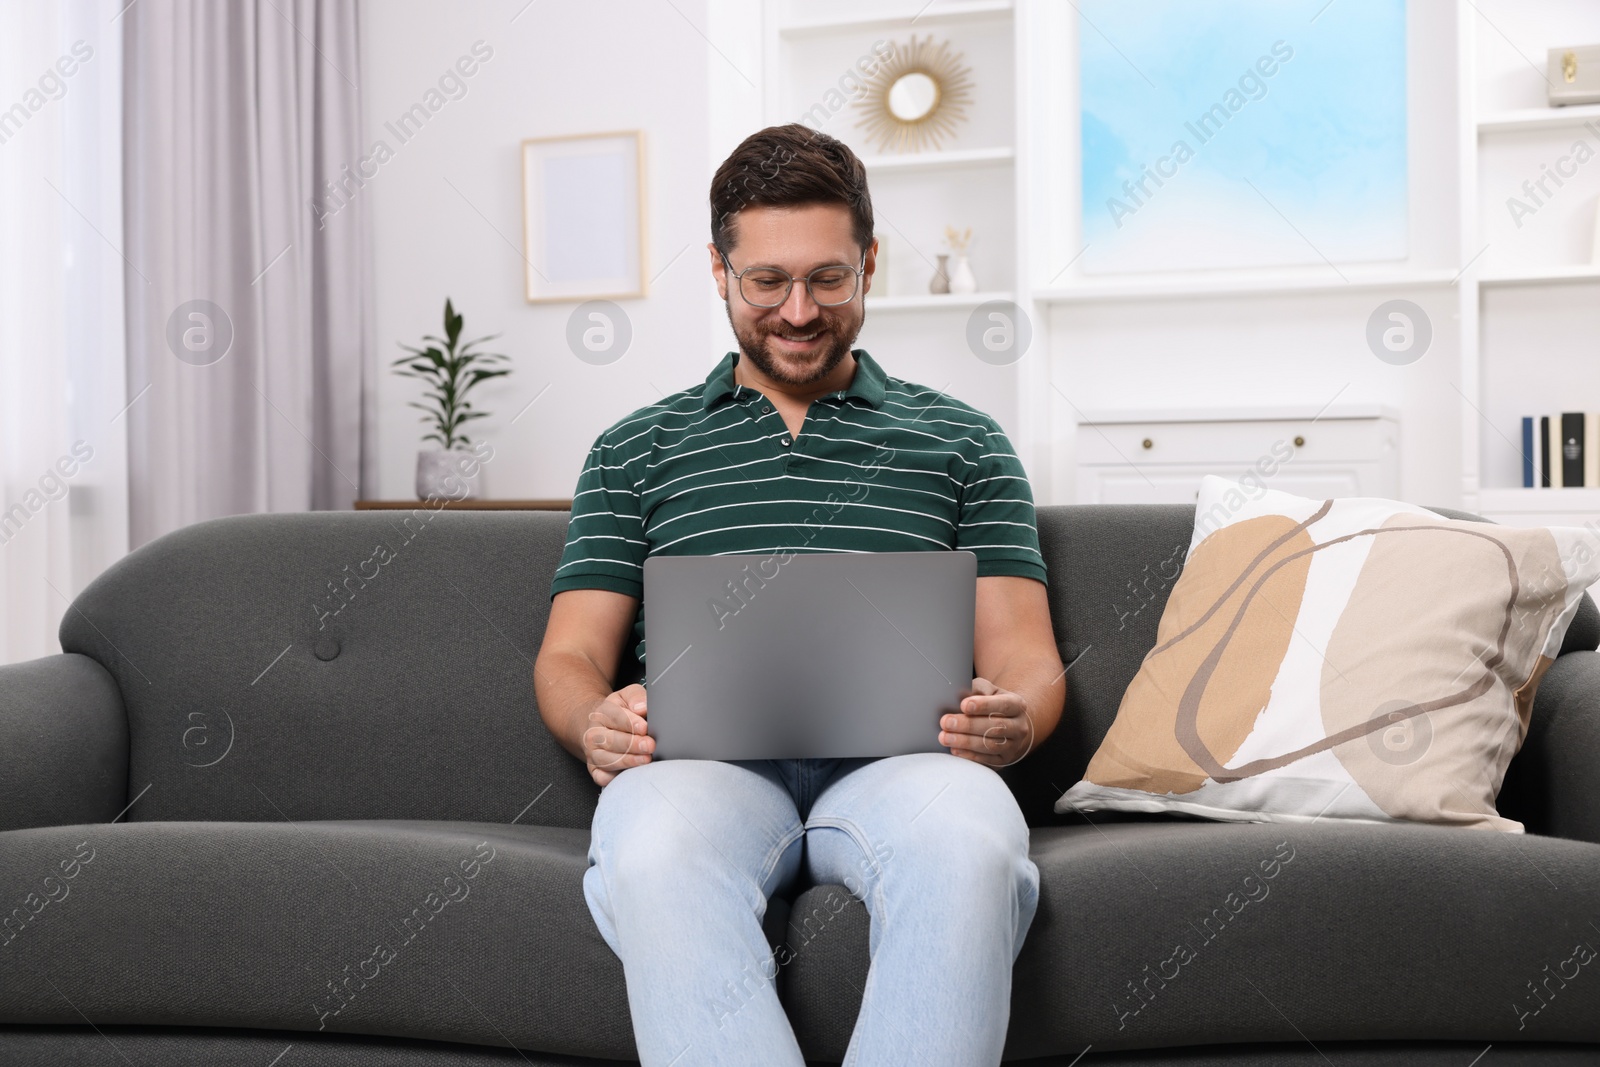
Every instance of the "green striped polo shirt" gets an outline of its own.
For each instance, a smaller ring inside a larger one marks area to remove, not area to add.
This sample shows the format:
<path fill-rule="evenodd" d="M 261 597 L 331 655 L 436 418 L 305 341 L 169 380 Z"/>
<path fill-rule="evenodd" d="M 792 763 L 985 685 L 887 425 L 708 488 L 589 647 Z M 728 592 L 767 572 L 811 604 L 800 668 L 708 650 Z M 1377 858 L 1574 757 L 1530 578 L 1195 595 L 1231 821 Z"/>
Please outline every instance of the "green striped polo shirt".
<path fill-rule="evenodd" d="M 857 369 L 849 388 L 814 399 L 795 439 L 767 397 L 734 381 L 738 352 L 728 352 L 702 383 L 638 409 L 599 434 L 587 456 L 574 494 L 564 553 L 552 580 L 551 595 L 578 588 L 607 589 L 642 599 L 643 560 L 652 555 L 768 554 L 777 551 L 840 553 L 965 549 L 975 553 L 977 576 L 1016 575 L 1047 581 L 1030 486 L 1007 437 L 992 417 L 942 392 L 887 375 L 864 349 L 853 349 Z M 635 618 L 636 656 L 645 663 L 643 605 Z"/>

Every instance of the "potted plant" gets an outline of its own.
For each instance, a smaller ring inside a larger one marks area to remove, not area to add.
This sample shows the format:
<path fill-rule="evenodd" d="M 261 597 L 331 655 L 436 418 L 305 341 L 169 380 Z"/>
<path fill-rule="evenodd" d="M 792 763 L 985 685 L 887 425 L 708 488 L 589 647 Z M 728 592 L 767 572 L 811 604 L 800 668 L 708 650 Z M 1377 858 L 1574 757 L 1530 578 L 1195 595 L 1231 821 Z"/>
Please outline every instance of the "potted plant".
<path fill-rule="evenodd" d="M 397 374 L 421 379 L 428 384 L 427 403 L 409 403 L 427 413 L 421 421 L 433 428 L 422 440 L 438 442 L 439 448 L 419 450 L 415 486 L 419 499 L 448 495 L 474 499 L 478 494 L 478 458 L 463 428 L 468 421 L 487 417 L 488 413 L 476 410 L 466 396 L 483 381 L 511 373 L 498 365 L 509 360 L 504 354 L 483 352 L 474 347 L 500 335 L 490 335 L 461 343 L 463 317 L 455 312 L 448 297 L 444 307 L 444 337 L 424 334 L 425 348 L 400 344 L 409 354 L 393 362 Z M 447 493 L 443 487 L 454 474 L 466 484 L 465 495 Z"/>

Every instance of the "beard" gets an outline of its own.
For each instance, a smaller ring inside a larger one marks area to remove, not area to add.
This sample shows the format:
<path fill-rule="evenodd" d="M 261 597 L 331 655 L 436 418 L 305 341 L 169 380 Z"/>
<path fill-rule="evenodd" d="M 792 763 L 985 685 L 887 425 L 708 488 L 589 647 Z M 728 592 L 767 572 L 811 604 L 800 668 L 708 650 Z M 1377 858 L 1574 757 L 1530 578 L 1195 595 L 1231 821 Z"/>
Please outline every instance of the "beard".
<path fill-rule="evenodd" d="M 819 309 L 819 317 L 804 328 L 796 329 L 779 317 L 771 324 L 753 325 L 742 329 L 734 321 L 729 303 L 724 306 L 742 354 L 768 379 L 790 386 L 808 386 L 825 378 L 835 370 L 850 352 L 864 322 L 864 316 L 855 322 L 833 317 L 828 309 Z M 806 336 L 818 330 L 825 331 L 817 347 L 811 353 L 795 354 L 776 350 L 769 338 L 773 334 L 788 337 Z"/>

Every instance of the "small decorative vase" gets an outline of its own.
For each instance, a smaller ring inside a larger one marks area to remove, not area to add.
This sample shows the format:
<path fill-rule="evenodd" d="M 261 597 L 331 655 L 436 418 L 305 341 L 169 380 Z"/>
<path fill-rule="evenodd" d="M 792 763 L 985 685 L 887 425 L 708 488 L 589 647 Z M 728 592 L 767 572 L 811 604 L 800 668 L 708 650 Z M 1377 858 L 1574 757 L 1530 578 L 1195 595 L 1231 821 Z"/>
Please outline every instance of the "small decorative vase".
<path fill-rule="evenodd" d="M 929 292 L 935 294 L 948 294 L 951 290 L 947 266 L 948 254 L 936 254 L 937 262 L 936 270 L 929 284 Z"/>
<path fill-rule="evenodd" d="M 977 292 L 978 286 L 966 253 L 959 254 L 948 284 L 948 292 L 962 294 Z"/>
<path fill-rule="evenodd" d="M 471 449 L 458 448 L 447 452 L 441 449 L 422 450 L 418 452 L 415 485 L 418 500 L 426 500 L 432 497 L 447 498 L 457 500 L 479 498 L 482 459 Z"/>

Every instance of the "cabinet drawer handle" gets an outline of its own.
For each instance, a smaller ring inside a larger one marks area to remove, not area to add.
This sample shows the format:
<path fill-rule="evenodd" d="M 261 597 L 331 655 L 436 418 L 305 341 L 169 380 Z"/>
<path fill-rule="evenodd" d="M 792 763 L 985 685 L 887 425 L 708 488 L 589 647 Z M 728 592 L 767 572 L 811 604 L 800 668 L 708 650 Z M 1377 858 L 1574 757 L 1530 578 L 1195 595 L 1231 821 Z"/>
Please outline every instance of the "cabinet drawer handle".
<path fill-rule="evenodd" d="M 1303 447 L 1305 444 L 1305 437 L 1297 435 L 1294 439 L 1294 445 L 1297 447 Z"/>
<path fill-rule="evenodd" d="M 1153 448 L 1153 440 L 1147 437 L 1142 440 L 1142 447 L 1147 450 Z"/>

